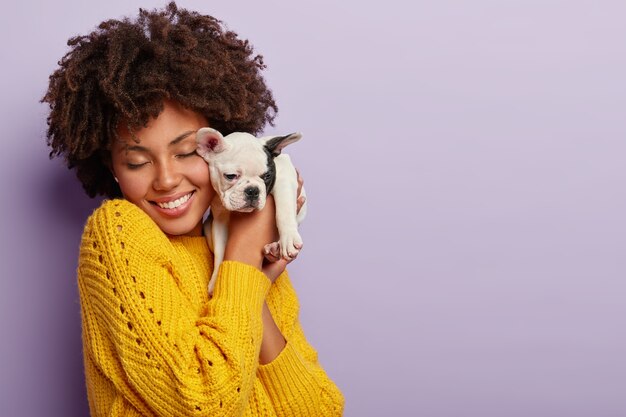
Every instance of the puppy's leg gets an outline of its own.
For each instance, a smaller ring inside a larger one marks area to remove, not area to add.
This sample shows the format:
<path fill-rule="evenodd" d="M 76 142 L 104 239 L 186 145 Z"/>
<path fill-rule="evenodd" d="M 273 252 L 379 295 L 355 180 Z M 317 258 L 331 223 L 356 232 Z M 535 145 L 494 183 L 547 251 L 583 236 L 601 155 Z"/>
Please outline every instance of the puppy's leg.
<path fill-rule="evenodd" d="M 279 236 L 280 256 L 285 259 L 289 260 L 296 257 L 303 245 L 302 239 L 298 232 L 296 219 L 297 215 L 297 174 L 293 165 L 288 155 L 283 153 L 275 158 L 276 170 L 276 179 L 272 194 L 274 197 L 276 208 L 276 220 Z"/>
<path fill-rule="evenodd" d="M 214 255 L 214 261 L 213 272 L 208 287 L 209 295 L 212 295 L 215 285 L 220 264 L 221 264 L 224 258 L 225 247 L 228 237 L 228 230 L 229 216 L 227 211 L 222 207 L 219 208 L 212 206 L 211 211 L 212 222 L 210 228 L 210 234 L 206 234 L 210 246 Z M 205 234 L 207 229 L 205 225 Z"/>
<path fill-rule="evenodd" d="M 209 248 L 213 254 L 214 248 L 212 236 L 212 231 L 213 215 L 210 211 L 209 215 L 205 221 L 203 225 L 203 232 L 208 244 Z"/>

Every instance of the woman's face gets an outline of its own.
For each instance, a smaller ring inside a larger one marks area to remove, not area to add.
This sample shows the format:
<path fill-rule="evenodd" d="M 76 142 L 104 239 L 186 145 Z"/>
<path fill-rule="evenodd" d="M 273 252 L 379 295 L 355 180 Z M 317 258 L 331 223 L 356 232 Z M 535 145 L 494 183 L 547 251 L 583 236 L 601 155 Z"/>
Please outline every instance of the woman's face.
<path fill-rule="evenodd" d="M 208 165 L 196 152 L 195 132 L 200 128 L 208 126 L 206 119 L 195 112 L 185 109 L 177 103 L 166 101 L 162 112 L 156 119 L 152 119 L 145 128 L 135 132 L 136 141 L 125 126 L 119 128 L 118 133 L 121 139 L 115 141 L 111 150 L 112 170 L 117 179 L 124 198 L 138 206 L 148 214 L 165 233 L 172 235 L 200 236 L 202 232 L 202 218 L 215 193 L 210 181 Z"/>

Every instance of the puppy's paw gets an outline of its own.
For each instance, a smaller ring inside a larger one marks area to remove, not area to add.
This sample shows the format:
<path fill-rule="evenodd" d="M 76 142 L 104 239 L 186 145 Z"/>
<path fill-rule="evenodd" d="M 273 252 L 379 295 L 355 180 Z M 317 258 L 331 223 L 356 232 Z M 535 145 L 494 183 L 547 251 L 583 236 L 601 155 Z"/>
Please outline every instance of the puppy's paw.
<path fill-rule="evenodd" d="M 303 244 L 300 234 L 296 231 L 288 233 L 283 233 L 280 237 L 279 243 L 280 245 L 280 256 L 284 259 L 288 260 L 292 260 L 296 258 L 303 246 Z"/>

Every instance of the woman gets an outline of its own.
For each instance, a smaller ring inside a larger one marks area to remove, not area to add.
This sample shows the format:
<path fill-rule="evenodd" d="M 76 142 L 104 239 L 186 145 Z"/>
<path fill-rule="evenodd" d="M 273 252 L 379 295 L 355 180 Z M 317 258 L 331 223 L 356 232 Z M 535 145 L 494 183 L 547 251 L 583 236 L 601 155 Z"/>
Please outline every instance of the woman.
<path fill-rule="evenodd" d="M 141 11 L 137 20 L 108 20 L 87 36 L 73 38 L 67 43 L 72 47 L 52 76 L 44 101 L 50 105 L 48 140 L 52 155 L 63 156 L 91 197 L 100 194 L 110 197 L 87 220 L 80 249 L 78 274 L 83 326 L 83 352 L 90 409 L 93 416 L 143 415 L 148 416 L 226 415 L 231 416 L 342 415 L 344 397 L 318 364 L 316 351 L 307 343 L 298 320 L 298 301 L 285 269 L 286 261 L 266 262 L 262 254 L 263 245 L 276 239 L 273 202 L 270 198 L 264 210 L 251 214 L 233 214 L 229 239 L 213 295 L 209 300 L 206 288 L 213 268 L 212 257 L 202 233 L 202 217 L 214 195 L 206 163 L 195 153 L 195 130 L 210 125 L 225 134 L 235 131 L 258 132 L 275 117 L 276 104 L 260 73 L 264 67 L 261 56 L 252 56 L 252 48 L 214 18 L 177 8 L 173 2 L 161 11 Z"/>

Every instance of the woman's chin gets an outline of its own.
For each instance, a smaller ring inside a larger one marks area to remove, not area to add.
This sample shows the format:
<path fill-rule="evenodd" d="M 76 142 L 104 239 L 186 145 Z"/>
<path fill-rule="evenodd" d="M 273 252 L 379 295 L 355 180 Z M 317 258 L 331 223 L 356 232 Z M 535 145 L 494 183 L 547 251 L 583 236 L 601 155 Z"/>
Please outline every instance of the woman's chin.
<path fill-rule="evenodd" d="M 202 223 L 201 221 L 194 224 L 170 224 L 173 222 L 168 222 L 165 224 L 161 223 L 157 223 L 159 227 L 165 234 L 173 236 L 202 236 Z"/>

